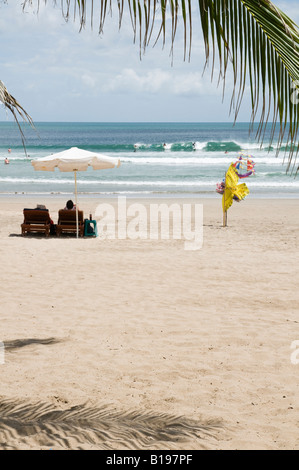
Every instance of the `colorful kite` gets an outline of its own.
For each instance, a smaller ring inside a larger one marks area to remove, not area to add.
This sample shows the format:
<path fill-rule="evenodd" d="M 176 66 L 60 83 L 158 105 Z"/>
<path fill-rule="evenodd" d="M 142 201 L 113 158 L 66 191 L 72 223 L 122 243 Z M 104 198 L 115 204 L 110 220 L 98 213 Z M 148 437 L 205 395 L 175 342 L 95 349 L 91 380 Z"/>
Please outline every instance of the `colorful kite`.
<path fill-rule="evenodd" d="M 250 176 L 255 173 L 255 169 L 254 168 L 255 164 L 252 159 L 250 155 L 246 156 L 242 154 L 234 165 L 234 167 L 239 178 L 245 178 Z"/>
<path fill-rule="evenodd" d="M 223 195 L 222 199 L 223 213 L 223 226 L 227 226 L 227 211 L 232 205 L 234 200 L 239 202 L 245 198 L 249 194 L 249 190 L 245 183 L 238 184 L 239 179 L 245 178 L 250 176 L 254 174 L 255 170 L 254 168 L 255 164 L 251 158 L 251 156 L 247 156 L 241 155 L 237 161 L 237 162 L 231 164 L 229 168 L 226 173 L 224 180 L 216 185 L 216 190 L 218 193 Z"/>

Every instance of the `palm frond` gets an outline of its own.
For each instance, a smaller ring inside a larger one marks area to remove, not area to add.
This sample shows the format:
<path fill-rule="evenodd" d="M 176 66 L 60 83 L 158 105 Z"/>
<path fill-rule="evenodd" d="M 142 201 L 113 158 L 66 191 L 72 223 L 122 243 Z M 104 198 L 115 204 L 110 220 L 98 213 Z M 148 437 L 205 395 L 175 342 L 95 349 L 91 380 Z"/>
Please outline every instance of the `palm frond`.
<path fill-rule="evenodd" d="M 25 136 L 22 129 L 19 120 L 19 116 L 24 121 L 29 123 L 33 127 L 34 127 L 32 118 L 30 116 L 15 98 L 10 94 L 2 81 L 0 79 L 0 102 L 2 102 L 6 109 L 8 109 L 12 114 L 18 126 L 20 133 L 25 153 L 27 155 L 26 147 L 25 142 Z"/>
<path fill-rule="evenodd" d="M 2 400 L 0 404 L 0 449 L 18 449 L 29 437 L 32 445 L 37 448 L 43 446 L 78 449 L 90 444 L 99 449 L 132 449 L 137 450 L 147 448 L 175 448 L 181 442 L 191 439 L 198 440 L 214 436 L 221 426 L 219 421 L 211 420 L 199 421 L 169 414 L 144 411 L 117 411 L 114 407 L 103 406 L 99 408 L 95 408 L 84 405 L 79 405 L 64 409 L 56 409 L 52 403 L 31 403 L 24 401 Z"/>
<path fill-rule="evenodd" d="M 192 33 L 195 15 L 203 34 L 206 59 L 205 69 L 212 56 L 212 78 L 214 73 L 216 58 L 220 66 L 219 80 L 223 80 L 223 92 L 225 92 L 227 74 L 232 71 L 234 84 L 231 102 L 231 109 L 237 119 L 247 84 L 250 88 L 251 104 L 251 131 L 254 122 L 259 121 L 256 137 L 262 144 L 268 125 L 272 126 L 270 134 L 270 146 L 276 138 L 278 153 L 285 137 L 289 150 L 288 171 L 293 161 L 293 170 L 299 148 L 297 142 L 299 123 L 299 99 L 294 99 L 294 88 L 299 91 L 299 27 L 269 0 L 198 0 L 198 11 L 194 13 L 191 0 L 110 0 L 99 0 L 100 11 L 99 30 L 103 33 L 107 11 L 112 9 L 112 4 L 117 4 L 120 28 L 126 3 L 132 22 L 134 40 L 139 37 L 140 51 L 148 46 L 153 33 L 153 24 L 157 25 L 158 31 L 156 39 L 162 36 L 163 44 L 166 40 L 166 33 L 169 32 L 172 52 L 178 28 L 178 21 L 182 22 L 184 34 L 184 58 L 191 56 Z M 86 25 L 88 15 L 93 16 L 94 1 L 90 3 L 83 0 L 60 0 L 60 4 L 65 20 L 70 18 L 70 10 L 73 6 L 74 16 L 80 18 L 80 29 Z M 24 6 L 33 4 L 34 0 L 24 0 Z"/>

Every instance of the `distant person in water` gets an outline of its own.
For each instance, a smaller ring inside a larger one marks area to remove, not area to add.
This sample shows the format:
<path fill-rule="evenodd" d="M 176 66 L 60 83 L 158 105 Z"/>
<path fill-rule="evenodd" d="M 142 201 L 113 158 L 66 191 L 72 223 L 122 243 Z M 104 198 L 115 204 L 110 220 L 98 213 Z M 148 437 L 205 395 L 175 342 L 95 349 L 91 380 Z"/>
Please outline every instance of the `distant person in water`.
<path fill-rule="evenodd" d="M 8 153 L 11 153 L 11 148 L 9 148 L 8 151 Z"/>
<path fill-rule="evenodd" d="M 5 164 L 9 164 L 10 162 L 8 158 L 6 157 L 4 161 Z"/>
<path fill-rule="evenodd" d="M 66 204 L 66 206 L 64 210 L 75 210 L 76 208 L 76 207 L 73 202 L 72 200 L 68 200 Z"/>

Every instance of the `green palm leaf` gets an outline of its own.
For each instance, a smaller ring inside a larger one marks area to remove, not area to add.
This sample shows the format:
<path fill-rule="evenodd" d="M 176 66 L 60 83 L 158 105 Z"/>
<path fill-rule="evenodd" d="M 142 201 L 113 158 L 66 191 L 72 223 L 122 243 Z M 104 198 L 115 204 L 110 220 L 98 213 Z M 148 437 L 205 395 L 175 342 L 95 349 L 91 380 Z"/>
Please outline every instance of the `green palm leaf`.
<path fill-rule="evenodd" d="M 19 119 L 20 118 L 27 122 L 34 127 L 33 122 L 31 117 L 12 95 L 10 94 L 5 86 L 1 80 L 0 83 L 0 101 L 5 107 L 7 109 L 11 112 L 19 128 L 25 153 L 26 153 L 25 138 L 23 131 L 20 124 Z"/>
<path fill-rule="evenodd" d="M 263 142 L 267 125 L 272 126 L 270 145 L 276 138 L 278 153 L 285 137 L 289 148 L 288 171 L 293 161 L 293 170 L 299 148 L 297 141 L 299 122 L 299 106 L 296 98 L 299 91 L 299 31 L 297 25 L 281 11 L 269 0 L 201 0 L 197 2 L 189 0 L 97 0 L 100 8 L 99 31 L 103 32 L 107 12 L 117 5 L 120 28 L 126 4 L 132 21 L 134 39 L 139 38 L 140 51 L 148 46 L 152 36 L 154 23 L 158 28 L 158 37 L 162 36 L 163 44 L 166 40 L 166 33 L 170 33 L 172 51 L 176 37 L 178 21 L 182 21 L 184 32 L 184 46 L 185 56 L 191 57 L 192 31 L 194 21 L 198 19 L 198 27 L 202 29 L 206 58 L 206 66 L 212 56 L 212 78 L 216 59 L 220 66 L 219 79 L 223 81 L 223 88 L 225 92 L 225 82 L 228 72 L 233 73 L 234 85 L 231 102 L 231 109 L 237 118 L 247 84 L 250 88 L 251 102 L 251 123 L 258 121 L 257 139 Z M 75 17 L 79 17 L 81 28 L 85 26 L 89 15 L 91 23 L 94 13 L 94 0 L 87 2 L 83 0 L 62 0 L 56 3 L 61 7 L 65 19 L 69 20 L 71 9 Z M 34 0 L 24 0 L 24 6 L 35 3 Z M 198 8 L 194 10 L 195 3 Z M 166 21 L 171 17 L 171 22 Z"/>

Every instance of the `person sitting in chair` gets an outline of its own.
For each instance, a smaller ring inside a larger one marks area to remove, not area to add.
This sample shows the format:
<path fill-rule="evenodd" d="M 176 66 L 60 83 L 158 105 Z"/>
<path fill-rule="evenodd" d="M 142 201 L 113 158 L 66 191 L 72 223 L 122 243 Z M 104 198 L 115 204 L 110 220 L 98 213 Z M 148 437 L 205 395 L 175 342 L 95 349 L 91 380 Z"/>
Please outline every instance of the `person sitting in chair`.
<path fill-rule="evenodd" d="M 75 206 L 72 200 L 68 200 L 66 204 L 66 206 L 64 210 L 76 210 L 76 204 Z"/>

